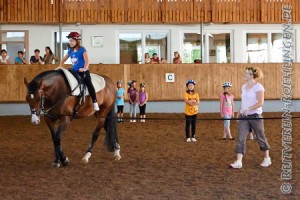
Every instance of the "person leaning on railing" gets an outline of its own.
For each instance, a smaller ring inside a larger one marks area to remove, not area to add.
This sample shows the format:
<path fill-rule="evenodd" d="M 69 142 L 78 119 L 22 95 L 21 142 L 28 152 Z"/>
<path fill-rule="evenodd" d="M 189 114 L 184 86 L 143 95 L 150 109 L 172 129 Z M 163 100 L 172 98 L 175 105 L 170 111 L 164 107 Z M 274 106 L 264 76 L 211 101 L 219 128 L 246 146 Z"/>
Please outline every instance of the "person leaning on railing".
<path fill-rule="evenodd" d="M 30 61 L 31 64 L 44 64 L 44 60 L 43 59 L 40 55 L 40 51 L 39 49 L 35 49 L 34 52 L 35 55 L 31 56 Z"/>
<path fill-rule="evenodd" d="M 145 65 L 146 64 L 150 64 L 151 63 L 151 59 L 149 55 L 149 53 L 145 53 L 144 60 Z"/>
<path fill-rule="evenodd" d="M 157 57 L 157 53 L 153 53 L 151 60 L 151 62 L 149 63 L 154 64 L 159 64 L 160 62 L 160 60 L 158 56 Z"/>
<path fill-rule="evenodd" d="M 10 60 L 8 54 L 7 56 L 7 51 L 4 49 L 2 49 L 1 52 L 0 60 L 0 64 L 10 64 Z"/>
<path fill-rule="evenodd" d="M 58 59 L 54 54 L 49 46 L 45 47 L 45 54 L 43 59 L 46 65 L 47 64 L 53 64 L 53 61 L 58 61 Z"/>
<path fill-rule="evenodd" d="M 174 53 L 173 64 L 182 64 L 182 60 L 180 55 L 176 50 Z"/>
<path fill-rule="evenodd" d="M 18 51 L 18 56 L 15 60 L 15 64 L 28 64 L 26 62 L 26 58 L 22 56 L 24 55 L 23 51 Z"/>

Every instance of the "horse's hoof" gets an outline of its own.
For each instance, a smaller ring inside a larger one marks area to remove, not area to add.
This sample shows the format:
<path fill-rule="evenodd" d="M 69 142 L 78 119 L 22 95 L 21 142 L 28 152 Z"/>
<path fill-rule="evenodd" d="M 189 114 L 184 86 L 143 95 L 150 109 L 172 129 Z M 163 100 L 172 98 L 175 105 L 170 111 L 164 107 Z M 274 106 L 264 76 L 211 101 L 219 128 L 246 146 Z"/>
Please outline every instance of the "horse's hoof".
<path fill-rule="evenodd" d="M 85 164 L 86 164 L 90 161 L 88 159 L 82 158 L 81 162 Z"/>
<path fill-rule="evenodd" d="M 56 168 L 60 168 L 61 164 L 59 163 L 52 163 L 52 167 Z"/>
<path fill-rule="evenodd" d="M 115 160 L 120 160 L 121 158 L 121 156 L 117 156 L 116 155 Z"/>
<path fill-rule="evenodd" d="M 82 159 L 82 163 L 83 163 L 87 164 L 89 161 L 90 156 L 91 158 L 91 152 L 87 152 L 83 158 Z"/>
<path fill-rule="evenodd" d="M 67 156 L 63 162 L 62 161 L 62 166 L 68 166 L 70 161 Z"/>

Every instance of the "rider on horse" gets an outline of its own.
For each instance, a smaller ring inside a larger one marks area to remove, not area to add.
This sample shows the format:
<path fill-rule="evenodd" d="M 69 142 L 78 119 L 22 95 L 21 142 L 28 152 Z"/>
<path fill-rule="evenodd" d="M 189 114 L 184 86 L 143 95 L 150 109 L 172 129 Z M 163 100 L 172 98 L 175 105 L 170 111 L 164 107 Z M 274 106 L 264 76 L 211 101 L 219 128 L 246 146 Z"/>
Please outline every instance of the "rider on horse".
<path fill-rule="evenodd" d="M 60 64 L 62 66 L 69 57 L 71 58 L 72 66 L 72 70 L 76 73 L 81 76 L 88 89 L 90 95 L 93 101 L 94 108 L 95 112 L 100 110 L 97 102 L 95 89 L 92 83 L 90 74 L 89 69 L 89 60 L 88 55 L 85 48 L 80 45 L 81 35 L 77 32 L 70 32 L 70 34 L 66 37 L 69 39 L 69 43 L 71 47 L 68 51 L 69 52 L 65 55 Z"/>

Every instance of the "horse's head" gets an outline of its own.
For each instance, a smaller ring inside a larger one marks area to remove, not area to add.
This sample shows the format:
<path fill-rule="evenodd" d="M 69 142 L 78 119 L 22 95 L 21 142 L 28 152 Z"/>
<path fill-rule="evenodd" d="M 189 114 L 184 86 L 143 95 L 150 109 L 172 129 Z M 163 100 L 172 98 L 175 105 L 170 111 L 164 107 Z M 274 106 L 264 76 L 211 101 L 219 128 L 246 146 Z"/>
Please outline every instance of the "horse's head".
<path fill-rule="evenodd" d="M 31 122 L 36 125 L 40 123 L 40 113 L 43 105 L 42 94 L 43 92 L 41 88 L 43 80 L 37 81 L 32 81 L 29 83 L 25 77 L 24 79 L 24 83 L 26 86 L 28 91 L 26 96 L 26 100 L 29 104 L 31 112 Z"/>

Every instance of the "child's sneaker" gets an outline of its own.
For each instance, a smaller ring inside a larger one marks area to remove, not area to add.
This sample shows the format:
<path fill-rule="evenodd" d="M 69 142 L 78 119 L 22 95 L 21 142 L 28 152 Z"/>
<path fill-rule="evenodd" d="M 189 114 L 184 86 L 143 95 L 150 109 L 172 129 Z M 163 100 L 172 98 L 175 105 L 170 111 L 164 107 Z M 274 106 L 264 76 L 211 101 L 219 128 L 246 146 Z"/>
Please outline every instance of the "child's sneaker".
<path fill-rule="evenodd" d="M 192 142 L 196 142 L 198 141 L 194 138 L 192 138 L 191 140 Z"/>
<path fill-rule="evenodd" d="M 95 111 L 99 111 L 100 110 L 97 102 L 95 102 L 93 103 L 94 109 Z"/>
<path fill-rule="evenodd" d="M 132 120 L 132 122 L 136 122 L 136 120 Z"/>
<path fill-rule="evenodd" d="M 236 169 L 241 169 L 242 167 L 242 162 L 237 160 L 238 161 L 233 162 L 235 163 L 230 164 L 230 167 Z"/>
<path fill-rule="evenodd" d="M 192 139 L 188 138 L 187 137 L 186 142 L 191 142 L 191 140 Z"/>
<path fill-rule="evenodd" d="M 262 167 L 268 167 L 272 164 L 271 161 L 270 157 L 266 158 L 264 158 L 263 162 L 261 164 Z"/>
<path fill-rule="evenodd" d="M 130 120 L 130 122 L 133 122 L 133 120 Z"/>

